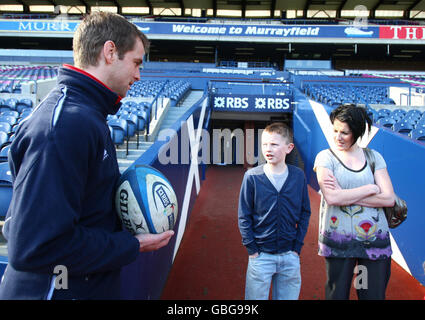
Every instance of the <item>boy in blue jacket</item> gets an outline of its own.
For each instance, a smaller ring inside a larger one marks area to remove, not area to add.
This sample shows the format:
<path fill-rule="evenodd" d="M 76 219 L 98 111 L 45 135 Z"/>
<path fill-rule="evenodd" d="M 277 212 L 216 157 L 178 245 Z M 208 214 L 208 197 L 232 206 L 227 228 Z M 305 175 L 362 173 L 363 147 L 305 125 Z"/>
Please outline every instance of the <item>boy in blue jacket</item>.
<path fill-rule="evenodd" d="M 172 231 L 153 235 L 149 234 L 133 236 L 128 232 L 121 229 L 114 206 L 116 184 L 120 176 L 115 150 L 106 120 L 108 114 L 115 114 L 120 107 L 121 97 L 125 96 L 132 83 L 140 79 L 140 66 L 149 43 L 144 35 L 135 26 L 119 15 L 103 12 L 95 12 L 85 17 L 75 34 L 73 45 L 75 66 L 66 65 L 59 70 L 57 85 L 31 114 L 20 125 L 10 149 L 9 162 L 13 180 L 13 195 L 2 232 L 8 241 L 8 254 L 9 262 L 0 285 L 0 299 L 119 299 L 120 285 L 120 269 L 137 258 L 139 251 L 152 251 L 165 246 L 173 235 Z M 65 276 L 65 269 L 67 277 L 66 285 L 56 286 L 55 275 Z"/>
<path fill-rule="evenodd" d="M 238 215 L 239 228 L 242 238 L 243 245 L 247 248 L 249 259 L 246 277 L 245 300 L 266 300 L 269 296 L 270 286 L 272 283 L 272 298 L 278 300 L 298 300 L 301 285 L 300 264 L 299 257 L 310 218 L 310 204 L 305 176 L 302 170 L 297 167 L 285 163 L 286 155 L 290 153 L 294 147 L 292 133 L 289 127 L 282 123 L 273 123 L 265 128 L 262 135 L 262 152 L 267 163 L 248 170 L 244 176 L 240 192 Z"/>

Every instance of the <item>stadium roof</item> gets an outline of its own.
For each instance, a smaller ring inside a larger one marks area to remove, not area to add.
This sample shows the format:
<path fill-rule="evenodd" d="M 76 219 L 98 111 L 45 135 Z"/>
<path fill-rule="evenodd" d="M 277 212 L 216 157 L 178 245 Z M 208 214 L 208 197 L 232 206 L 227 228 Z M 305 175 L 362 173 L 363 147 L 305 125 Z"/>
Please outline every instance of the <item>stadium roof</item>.
<path fill-rule="evenodd" d="M 29 13 L 33 12 L 62 13 L 84 13 L 99 9 L 114 11 L 121 14 L 134 15 L 143 15 L 189 17 L 228 17 L 251 18 L 302 18 L 306 19 L 315 18 L 351 18 L 362 15 L 369 18 L 391 18 L 404 19 L 425 18 L 425 0 L 114 0 L 110 1 L 98 0 L 0 0 L 0 12 L 18 12 Z M 364 13 L 359 14 L 360 10 Z"/>

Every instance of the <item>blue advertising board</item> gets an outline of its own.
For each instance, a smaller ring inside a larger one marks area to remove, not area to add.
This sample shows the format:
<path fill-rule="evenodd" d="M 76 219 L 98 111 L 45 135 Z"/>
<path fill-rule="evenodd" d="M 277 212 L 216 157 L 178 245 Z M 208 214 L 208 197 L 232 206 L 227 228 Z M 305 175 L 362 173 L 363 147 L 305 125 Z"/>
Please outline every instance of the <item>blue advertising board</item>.
<path fill-rule="evenodd" d="M 280 96 L 274 95 L 225 95 L 221 94 L 219 95 L 214 95 L 211 100 L 213 111 L 236 112 L 293 112 L 293 101 L 291 97 L 284 95 Z"/>
<path fill-rule="evenodd" d="M 70 33 L 71 37 L 79 25 L 80 21 L 64 20 L 57 20 L 53 19 L 51 20 L 0 20 L 0 31 L 21 32 L 26 32 L 30 33 L 33 32 L 56 33 Z"/>
<path fill-rule="evenodd" d="M 425 27 L 414 25 L 399 26 L 383 25 L 359 25 L 355 23 L 346 25 L 295 25 L 273 24 L 252 24 L 214 23 L 166 22 L 130 20 L 134 24 L 151 39 L 180 39 L 224 41 L 233 41 L 236 37 L 242 41 L 273 42 L 312 42 L 335 43 L 375 43 L 422 44 L 425 37 Z M 9 19 L 0 20 L 0 36 L 72 37 L 80 22 L 79 20 L 69 20 L 60 18 L 50 20 L 28 19 L 15 20 Z"/>
<path fill-rule="evenodd" d="M 262 37 L 293 38 L 301 37 L 316 38 L 356 38 L 360 37 L 373 38 L 379 38 L 379 27 L 359 28 L 351 25 L 347 26 L 333 25 L 329 26 L 319 25 L 321 26 L 313 25 L 250 25 L 237 25 L 194 23 L 150 23 L 134 22 L 145 34 L 178 34 L 182 35 L 223 36 L 239 36 Z"/>
<path fill-rule="evenodd" d="M 142 22 L 138 21 L 133 23 L 142 31 L 147 34 L 164 35 L 215 36 L 216 37 L 230 36 L 253 37 L 295 38 L 379 38 L 379 27 L 375 26 L 362 28 L 351 25 L 275 25 L 228 24 L 192 23 L 152 22 Z M 0 33 L 8 32 L 29 33 L 54 33 L 52 34 L 68 33 L 71 37 L 81 21 L 75 20 L 54 19 L 50 20 L 23 19 L 21 20 L 0 20 Z"/>

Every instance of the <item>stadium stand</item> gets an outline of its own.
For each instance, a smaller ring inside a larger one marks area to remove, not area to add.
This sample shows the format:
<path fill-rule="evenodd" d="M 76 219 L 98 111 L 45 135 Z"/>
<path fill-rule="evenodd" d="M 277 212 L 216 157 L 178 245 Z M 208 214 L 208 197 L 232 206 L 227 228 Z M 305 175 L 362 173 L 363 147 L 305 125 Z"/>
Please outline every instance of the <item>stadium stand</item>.
<path fill-rule="evenodd" d="M 411 106 L 402 108 L 396 105 L 394 100 L 389 97 L 389 88 L 391 84 L 384 85 L 370 84 L 365 84 L 365 79 L 359 78 L 355 83 L 351 78 L 348 83 L 339 77 L 316 77 L 310 78 L 302 77 L 301 86 L 301 91 L 314 100 L 325 104 L 332 108 L 345 103 L 353 103 L 365 106 L 369 115 L 375 124 L 390 129 L 395 132 L 411 138 L 415 140 L 421 136 L 418 129 L 422 128 L 425 117 L 425 111 Z M 333 82 L 338 82 L 338 84 L 322 83 L 328 81 Z M 391 79 L 399 79 L 399 77 L 391 77 Z M 371 78 L 368 74 L 366 78 Z M 414 135 L 413 130 L 416 130 Z"/>
<path fill-rule="evenodd" d="M 368 86 L 359 84 L 357 85 L 347 85 L 342 83 L 338 85 L 309 84 L 304 86 L 304 92 L 308 95 L 316 100 L 316 101 L 325 103 L 333 107 L 344 103 L 369 104 L 395 104 L 393 100 L 388 97 L 386 87 L 378 86 Z"/>

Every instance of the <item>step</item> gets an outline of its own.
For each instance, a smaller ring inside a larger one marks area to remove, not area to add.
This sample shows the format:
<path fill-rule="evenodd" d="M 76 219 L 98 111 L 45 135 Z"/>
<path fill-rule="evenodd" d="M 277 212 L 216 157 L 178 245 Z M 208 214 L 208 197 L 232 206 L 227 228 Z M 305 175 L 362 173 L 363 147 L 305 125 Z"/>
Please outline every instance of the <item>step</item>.
<path fill-rule="evenodd" d="M 134 142 L 129 142 L 129 146 L 128 153 L 127 155 L 127 150 L 126 148 L 122 148 L 116 149 L 117 158 L 122 159 L 130 159 L 129 156 L 131 156 L 131 159 L 134 159 L 134 156 L 137 155 L 136 159 L 148 149 L 153 143 L 154 142 L 143 142 L 139 144 L 139 148 L 137 150 L 136 145 L 138 145 Z"/>
<path fill-rule="evenodd" d="M 134 160 L 118 159 L 118 162 L 119 170 L 121 174 L 132 164 L 133 164 Z"/>
<path fill-rule="evenodd" d="M 129 153 L 126 158 L 128 160 L 132 160 L 134 161 L 138 159 L 145 151 L 141 150 L 137 150 L 132 152 L 129 151 Z"/>
<path fill-rule="evenodd" d="M 127 155 L 127 151 L 124 149 L 116 150 L 118 160 L 119 159 L 130 159 L 134 160 L 138 158 L 147 148 L 145 150 L 135 149 L 129 149 Z"/>
<path fill-rule="evenodd" d="M 139 144 L 137 146 L 137 141 L 135 140 L 130 140 L 128 143 L 128 149 L 133 149 L 137 150 L 137 149 L 141 150 L 145 150 L 153 144 L 153 142 L 151 142 L 139 141 Z M 127 148 L 126 146 L 127 142 L 124 142 L 124 143 L 118 146 L 116 149 L 118 153 L 118 150 L 124 150 L 124 152 Z"/>
<path fill-rule="evenodd" d="M 154 142 L 145 142 L 145 136 L 143 132 L 139 132 L 139 144 L 137 144 L 137 135 L 131 137 L 128 143 L 128 155 L 127 152 L 127 141 L 117 147 L 116 151 L 117 153 L 118 162 L 121 174 L 124 171 L 148 149 Z M 198 91 L 191 91 L 186 97 L 186 98 L 179 103 L 179 106 L 170 107 L 167 112 L 160 126 L 160 130 L 169 128 L 189 109 L 202 97 L 203 91 L 196 90 Z"/>

